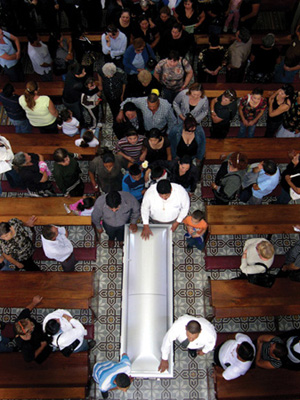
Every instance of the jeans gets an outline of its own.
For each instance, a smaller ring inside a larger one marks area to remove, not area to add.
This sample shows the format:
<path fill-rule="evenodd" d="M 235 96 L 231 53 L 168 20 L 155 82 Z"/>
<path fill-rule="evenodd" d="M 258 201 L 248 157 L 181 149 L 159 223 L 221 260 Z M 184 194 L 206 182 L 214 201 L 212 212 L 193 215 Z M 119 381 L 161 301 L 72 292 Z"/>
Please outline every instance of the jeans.
<path fill-rule="evenodd" d="M 10 265 L 10 263 L 5 259 L 3 263 L 4 263 L 4 266 L 1 268 L 0 266 L 0 271 L 12 271 L 14 270 L 9 267 Z"/>
<path fill-rule="evenodd" d="M 51 134 L 56 134 L 58 133 L 58 129 L 56 121 L 53 122 L 53 123 L 47 126 L 37 127 L 39 129 L 40 133 Z"/>
<path fill-rule="evenodd" d="M 10 118 L 11 123 L 15 126 L 15 129 L 16 133 L 32 133 L 32 127 L 27 119 L 25 120 L 14 120 Z"/>
<path fill-rule="evenodd" d="M 103 220 L 103 227 L 109 237 L 109 240 L 113 240 L 116 239 L 119 241 L 124 241 L 124 226 L 114 227 L 107 225 Z"/>
<path fill-rule="evenodd" d="M 238 134 L 238 138 L 245 138 L 246 136 L 246 132 L 248 127 L 248 136 L 249 138 L 253 138 L 255 133 L 256 123 L 255 125 L 246 127 L 241 121 L 240 125 L 240 129 Z"/>
<path fill-rule="evenodd" d="M 282 124 L 276 134 L 276 137 L 279 138 L 293 138 L 300 137 L 300 133 L 295 133 L 294 131 L 290 131 L 290 130 L 284 128 Z"/>
<path fill-rule="evenodd" d="M 282 188 L 279 197 L 277 197 L 276 203 L 279 204 L 288 204 L 291 199 L 291 197 L 289 193 L 290 192 L 288 192 Z"/>
<path fill-rule="evenodd" d="M 179 92 L 180 91 L 175 91 L 167 88 L 164 86 L 162 90 L 162 97 L 165 99 L 172 105 L 173 102 L 175 98 Z"/>
<path fill-rule="evenodd" d="M 25 78 L 22 66 L 20 60 L 16 65 L 10 68 L 4 67 L 4 73 L 8 75 L 11 82 L 24 82 L 25 80 Z"/>
<path fill-rule="evenodd" d="M 186 236 L 187 242 L 187 246 L 191 248 L 191 247 L 195 247 L 200 250 L 203 250 L 205 246 L 205 241 L 204 243 L 203 238 L 197 237 L 199 238 L 195 238 Z"/>
<path fill-rule="evenodd" d="M 52 70 L 50 71 L 51 72 L 45 73 L 42 75 L 38 74 L 41 79 L 41 81 L 45 82 L 49 82 L 53 81 L 53 77 Z"/>
<path fill-rule="evenodd" d="M 89 347 L 88 346 L 88 340 L 86 339 L 84 339 L 80 347 L 73 352 L 76 353 L 84 351 L 88 351 Z"/>
<path fill-rule="evenodd" d="M 5 337 L 1 337 L 1 334 L 0 337 L 0 353 L 8 352 L 12 352 L 13 351 L 13 347 L 9 347 L 8 344 L 11 340 L 9 338 Z"/>

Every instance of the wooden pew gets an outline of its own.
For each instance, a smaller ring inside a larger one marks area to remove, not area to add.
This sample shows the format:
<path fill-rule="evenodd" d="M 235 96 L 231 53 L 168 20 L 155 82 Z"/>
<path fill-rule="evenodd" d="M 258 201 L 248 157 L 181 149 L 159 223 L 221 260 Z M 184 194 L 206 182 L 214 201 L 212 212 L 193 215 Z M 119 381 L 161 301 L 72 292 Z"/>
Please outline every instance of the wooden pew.
<path fill-rule="evenodd" d="M 0 377 L 0 398 L 6 399 L 85 399 L 89 376 L 88 352 L 73 353 L 69 358 L 65 357 L 59 352 L 54 352 L 43 364 L 38 364 L 34 362 L 28 363 L 25 362 L 21 353 L 0 353 L 0 362 L 2 366 Z"/>
<path fill-rule="evenodd" d="M 289 161 L 288 152 L 294 149 L 300 152 L 300 142 L 298 138 L 237 138 L 215 139 L 207 138 L 206 140 L 205 163 L 209 164 L 216 163 L 220 163 L 220 157 L 223 153 L 227 155 L 232 152 L 241 152 L 247 155 L 248 158 L 251 162 L 271 159 L 278 163 L 281 162 L 285 163 Z"/>
<path fill-rule="evenodd" d="M 1 217 L 0 215 L 1 222 L 6 222 L 13 218 L 18 218 L 25 222 L 34 214 L 37 218 L 36 225 L 43 225 L 52 224 L 65 226 L 66 225 L 75 225 L 79 226 L 84 225 L 91 225 L 91 216 L 77 216 L 72 213 L 68 214 L 67 213 L 64 207 L 64 203 L 69 204 L 75 203 L 76 201 L 80 200 L 80 197 L 67 198 L 63 197 L 33 198 L 26 197 L 22 198 L 5 198 L 1 197 L 0 201 Z"/>
<path fill-rule="evenodd" d="M 94 272 L 30 272 L 8 271 L 0 273 L 0 285 L 1 289 L 0 300 L 0 307 L 22 308 L 31 302 L 32 298 L 36 293 L 44 298 L 41 303 L 36 306 L 39 308 L 54 308 L 77 309 L 89 309 L 90 301 L 94 294 L 93 283 Z"/>
<path fill-rule="evenodd" d="M 241 264 L 241 256 L 236 255 L 234 256 L 210 256 L 204 255 L 205 261 L 205 271 L 216 270 L 239 269 Z M 285 261 L 285 255 L 275 255 L 274 260 L 274 261 L 271 268 L 281 268 L 283 265 Z"/>
<path fill-rule="evenodd" d="M 280 45 L 281 46 L 286 45 L 290 45 L 291 43 L 291 35 L 284 33 L 277 33 L 275 34 L 276 38 L 276 45 Z M 235 38 L 235 34 L 227 33 L 228 34 L 222 33 L 224 34 L 220 34 L 220 44 L 228 46 L 232 44 L 234 42 Z M 208 45 L 209 43 L 209 39 L 208 35 L 202 34 L 197 34 L 195 35 L 194 36 L 196 45 L 199 46 Z M 262 39 L 265 35 L 265 33 L 261 34 L 257 33 L 251 35 L 252 39 L 254 45 L 261 45 L 262 43 Z"/>
<path fill-rule="evenodd" d="M 217 400 L 251 400 L 258 399 L 269 400 L 282 399 L 286 400 L 295 399 L 299 399 L 300 388 L 299 371 L 292 371 L 284 369 L 277 369 L 269 370 L 258 368 L 250 369 L 245 375 L 233 380 L 227 381 L 222 377 L 223 370 L 215 365 L 214 370 L 215 391 Z"/>
<path fill-rule="evenodd" d="M 223 206 L 209 205 L 206 207 L 207 219 L 210 234 L 219 235 L 252 234 L 264 234 L 287 233 L 294 233 L 293 226 L 299 224 L 300 220 L 300 205 L 272 205 L 233 205 Z"/>
<path fill-rule="evenodd" d="M 287 278 L 277 278 L 272 288 L 266 288 L 251 284 L 246 280 L 210 280 L 211 290 L 211 304 L 216 318 L 252 317 L 265 316 L 296 315 L 300 313 L 300 297 L 299 282 L 294 282 Z"/>
<path fill-rule="evenodd" d="M 208 98 L 212 98 L 217 97 L 224 93 L 225 89 L 235 89 L 238 97 L 242 97 L 249 93 L 258 86 L 264 90 L 263 96 L 268 97 L 284 84 L 278 83 L 262 84 L 260 85 L 248 83 L 205 83 L 204 86 L 205 94 Z M 56 96 L 62 96 L 64 85 L 64 81 L 55 81 L 53 82 L 38 82 L 41 95 Z M 26 82 L 14 82 L 13 85 L 17 94 L 20 95 L 24 94 Z M 297 84 L 293 84 L 295 90 L 300 90 L 300 83 L 295 83 Z M 2 77 L 1 80 L 2 85 L 4 85 L 4 82 L 8 81 L 6 77 Z"/>
<path fill-rule="evenodd" d="M 71 153 L 78 153 L 82 155 L 85 159 L 89 159 L 94 158 L 96 154 L 97 148 L 88 147 L 86 148 L 79 147 L 75 145 L 75 140 L 79 138 L 79 134 L 74 137 L 69 137 L 63 133 L 55 134 L 43 134 L 37 133 L 29 134 L 5 133 L 0 134 L 9 140 L 13 149 L 14 153 L 21 152 L 19 151 L 35 153 L 43 155 L 46 160 L 52 160 L 54 151 L 58 148 L 62 147 L 67 149 Z"/>

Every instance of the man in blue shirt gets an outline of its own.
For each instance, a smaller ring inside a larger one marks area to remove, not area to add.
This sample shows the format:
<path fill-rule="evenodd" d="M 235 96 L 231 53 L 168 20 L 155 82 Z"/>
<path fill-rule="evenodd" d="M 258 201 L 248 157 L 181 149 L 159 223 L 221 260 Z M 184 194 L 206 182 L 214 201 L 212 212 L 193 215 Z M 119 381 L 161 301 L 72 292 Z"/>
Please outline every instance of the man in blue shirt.
<path fill-rule="evenodd" d="M 96 382 L 99 386 L 102 396 L 104 399 L 108 398 L 108 391 L 118 389 L 124 392 L 128 390 L 132 380 L 128 375 L 130 373 L 131 365 L 128 355 L 124 353 L 119 363 L 110 362 L 110 361 L 100 363 L 96 363 L 93 369 L 93 377 Z"/>
<path fill-rule="evenodd" d="M 144 175 L 141 170 L 138 164 L 134 164 L 129 167 L 129 174 L 127 174 L 123 177 L 122 184 L 122 191 L 125 191 L 130 193 L 140 202 L 142 201 L 143 195 L 145 191 L 145 184 Z"/>

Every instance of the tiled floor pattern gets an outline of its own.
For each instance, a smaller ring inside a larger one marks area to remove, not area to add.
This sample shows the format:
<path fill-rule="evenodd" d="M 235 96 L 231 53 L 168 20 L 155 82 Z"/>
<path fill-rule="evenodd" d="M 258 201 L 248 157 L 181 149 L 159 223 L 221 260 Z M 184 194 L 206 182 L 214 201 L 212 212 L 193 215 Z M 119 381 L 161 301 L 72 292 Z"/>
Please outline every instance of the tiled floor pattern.
<path fill-rule="evenodd" d="M 95 268 L 95 297 L 92 302 L 92 308 L 96 315 L 95 324 L 95 338 L 98 344 L 91 353 L 91 367 L 96 361 L 111 360 L 118 360 L 120 344 L 120 327 L 122 304 L 122 252 L 120 248 L 108 249 L 107 236 L 103 234 L 98 245 L 96 262 L 79 262 L 76 268 L 79 272 Z M 126 394 L 118 391 L 109 392 L 109 399 L 170 400 L 214 400 L 213 382 L 211 374 L 212 353 L 194 360 L 189 357 L 186 352 L 179 349 L 175 345 L 175 358 L 174 379 L 151 380 L 143 379 L 136 379 Z M 209 304 L 209 298 L 208 275 L 215 279 L 229 279 L 236 276 L 236 271 L 221 271 L 209 273 L 204 270 L 204 258 L 202 253 L 195 249 L 189 250 L 185 248 L 184 239 L 184 229 L 180 226 L 175 233 L 173 239 L 174 269 L 174 319 L 185 313 L 212 318 L 212 311 Z M 212 320 L 218 332 L 233 331 L 258 331 L 275 330 L 274 318 L 252 318 Z M 208 252 L 212 255 L 235 254 L 241 254 L 244 240 L 247 236 L 226 236 L 219 237 L 211 236 L 208 246 Z M 69 231 L 71 240 L 78 246 L 89 245 L 93 239 L 93 230 L 89 227 L 70 227 Z M 272 239 L 279 253 L 284 253 L 297 238 L 297 235 L 274 235 Z M 280 317 L 280 328 L 284 330 L 300 327 L 300 317 Z M 111 146 L 112 140 L 111 125 L 108 121 L 103 130 L 103 143 Z M 192 209 L 203 208 L 205 204 L 201 201 L 199 184 L 191 205 Z M 14 320 L 19 310 L 2 309 L 2 316 L 5 321 Z M 91 318 L 90 313 L 77 311 L 75 315 L 83 322 L 89 322 Z M 42 269 L 54 271 L 59 267 L 56 262 L 43 262 Z M 95 400 L 101 398 L 93 382 L 90 391 L 89 400 Z M 40 322 L 48 310 L 36 310 L 36 315 Z M 88 164 L 82 163 L 82 169 L 86 172 Z M 41 243 L 37 236 L 37 246 Z"/>

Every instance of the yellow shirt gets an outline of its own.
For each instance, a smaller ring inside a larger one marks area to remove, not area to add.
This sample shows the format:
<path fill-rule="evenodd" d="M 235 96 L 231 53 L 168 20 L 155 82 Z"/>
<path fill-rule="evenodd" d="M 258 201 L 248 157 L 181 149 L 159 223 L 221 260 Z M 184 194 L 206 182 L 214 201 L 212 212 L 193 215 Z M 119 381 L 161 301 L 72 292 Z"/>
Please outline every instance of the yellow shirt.
<path fill-rule="evenodd" d="M 33 109 L 33 110 L 28 107 L 23 94 L 19 99 L 19 103 L 26 113 L 26 115 L 31 125 L 35 127 L 41 127 L 50 125 L 56 121 L 56 117 L 51 114 L 48 108 L 49 107 L 50 99 L 48 96 L 39 96 Z"/>

